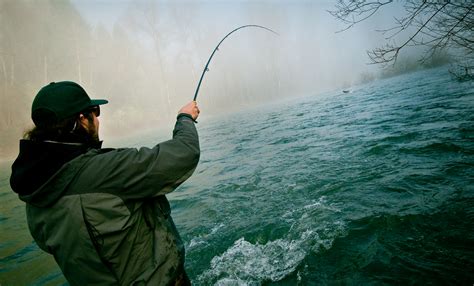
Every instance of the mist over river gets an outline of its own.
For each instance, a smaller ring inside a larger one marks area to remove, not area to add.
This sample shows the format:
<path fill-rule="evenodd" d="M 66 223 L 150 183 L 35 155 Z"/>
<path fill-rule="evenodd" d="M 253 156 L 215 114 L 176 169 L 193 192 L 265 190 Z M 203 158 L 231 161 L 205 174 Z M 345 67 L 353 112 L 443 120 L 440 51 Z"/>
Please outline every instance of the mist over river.
<path fill-rule="evenodd" d="M 202 114 L 203 120 L 197 125 L 201 142 L 201 161 L 193 176 L 169 196 L 172 206 L 172 215 L 185 243 L 187 271 L 194 285 L 381 285 L 386 284 L 411 285 L 437 284 L 470 285 L 474 284 L 474 84 L 470 82 L 459 83 L 449 77 L 444 67 L 399 76 L 353 87 L 348 94 L 339 91 L 276 103 L 227 116 L 205 119 L 205 108 Z M 8 183 L 11 162 L 1 165 L 0 188 L 0 285 L 62 285 L 66 283 L 54 260 L 37 247 L 28 232 L 23 204 L 11 190 Z M 121 144 L 135 147 L 150 146 L 171 136 L 151 134 Z"/>

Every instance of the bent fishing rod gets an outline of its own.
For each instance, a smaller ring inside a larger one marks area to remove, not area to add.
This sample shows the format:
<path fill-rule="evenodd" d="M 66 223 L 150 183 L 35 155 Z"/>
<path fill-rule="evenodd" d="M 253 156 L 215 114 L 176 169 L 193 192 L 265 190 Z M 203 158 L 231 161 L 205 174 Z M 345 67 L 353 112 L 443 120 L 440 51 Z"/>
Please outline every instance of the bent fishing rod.
<path fill-rule="evenodd" d="M 208 60 L 207 63 L 204 68 L 202 73 L 194 95 L 193 101 L 196 101 L 197 96 L 203 79 L 206 72 L 209 71 L 209 65 L 211 60 L 221 44 L 225 39 L 238 30 L 249 27 L 254 27 L 264 29 L 277 35 L 279 34 L 276 32 L 266 27 L 258 25 L 244 25 L 233 30 L 224 37 L 218 44 L 213 51 Z"/>

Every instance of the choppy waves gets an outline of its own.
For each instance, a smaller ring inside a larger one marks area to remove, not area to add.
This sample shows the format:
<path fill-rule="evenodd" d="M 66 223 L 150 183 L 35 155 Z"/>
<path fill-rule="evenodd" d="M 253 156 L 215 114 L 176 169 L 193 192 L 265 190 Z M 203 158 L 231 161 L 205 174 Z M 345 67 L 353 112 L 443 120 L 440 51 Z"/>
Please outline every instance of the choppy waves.
<path fill-rule="evenodd" d="M 210 268 L 204 271 L 197 279 L 196 284 L 235 285 L 259 285 L 264 282 L 278 281 L 295 272 L 309 252 L 316 253 L 323 249 L 329 249 L 332 245 L 334 239 L 345 234 L 345 224 L 340 221 L 331 222 L 328 220 L 315 223 L 311 221 L 318 209 L 328 209 L 332 212 L 338 212 L 336 208 L 326 205 L 323 197 L 300 208 L 285 213 L 282 218 L 291 226 L 285 235 L 281 238 L 264 242 L 254 241 L 248 241 L 243 237 L 239 238 L 226 250 L 222 254 L 214 256 L 210 263 Z"/>
<path fill-rule="evenodd" d="M 308 98 L 238 115 L 241 120 L 224 119 L 218 123 L 202 127 L 202 160 L 196 175 L 186 187 L 180 200 L 174 204 L 177 225 L 183 225 L 184 239 L 188 241 L 187 268 L 194 283 L 198 285 L 280 285 L 337 284 L 462 283 L 474 280 L 473 275 L 462 271 L 462 263 L 471 267 L 474 256 L 469 228 L 473 229 L 471 208 L 474 191 L 474 144 L 472 140 L 474 121 L 474 87 L 469 83 L 456 83 L 444 75 L 442 68 L 403 76 L 356 88 L 349 94 L 330 93 L 322 97 Z M 196 220 L 186 214 L 186 208 L 197 204 L 205 207 L 194 212 Z"/>

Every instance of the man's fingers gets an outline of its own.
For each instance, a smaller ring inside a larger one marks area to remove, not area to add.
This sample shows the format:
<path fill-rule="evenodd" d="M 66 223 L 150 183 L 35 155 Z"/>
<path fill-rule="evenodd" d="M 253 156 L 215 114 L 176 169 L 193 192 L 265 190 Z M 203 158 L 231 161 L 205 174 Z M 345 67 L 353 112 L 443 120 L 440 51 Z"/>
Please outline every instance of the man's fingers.
<path fill-rule="evenodd" d="M 200 113 L 200 110 L 198 106 L 196 101 L 192 101 L 188 103 L 180 109 L 179 113 L 186 113 L 192 116 L 194 120 L 195 119 L 196 119 Z"/>

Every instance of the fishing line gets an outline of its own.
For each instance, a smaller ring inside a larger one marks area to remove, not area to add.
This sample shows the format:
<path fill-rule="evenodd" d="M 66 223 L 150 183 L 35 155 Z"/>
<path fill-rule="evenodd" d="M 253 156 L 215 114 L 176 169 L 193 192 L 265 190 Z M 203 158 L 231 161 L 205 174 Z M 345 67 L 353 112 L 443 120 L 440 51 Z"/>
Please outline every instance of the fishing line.
<path fill-rule="evenodd" d="M 207 63 L 204 68 L 202 73 L 198 84 L 196 89 L 193 101 L 196 101 L 197 96 L 204 76 L 207 71 L 209 71 L 208 67 L 212 58 L 219 47 L 223 41 L 233 33 L 240 29 L 250 27 L 254 27 L 264 29 L 277 35 L 279 35 L 279 34 L 272 30 L 266 27 L 258 25 L 244 25 L 233 30 L 224 37 L 218 44 L 213 51 L 208 60 Z"/>

